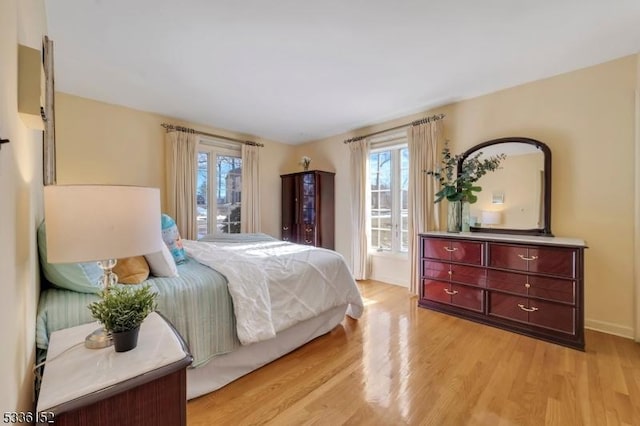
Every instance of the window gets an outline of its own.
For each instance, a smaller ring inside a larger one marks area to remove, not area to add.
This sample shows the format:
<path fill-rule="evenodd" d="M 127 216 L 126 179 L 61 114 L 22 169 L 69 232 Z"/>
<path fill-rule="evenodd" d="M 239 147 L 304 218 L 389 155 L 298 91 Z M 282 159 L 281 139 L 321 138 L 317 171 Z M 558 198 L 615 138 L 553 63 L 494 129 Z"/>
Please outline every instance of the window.
<path fill-rule="evenodd" d="M 408 149 L 405 139 L 404 143 L 372 149 L 370 155 L 370 197 L 371 201 L 370 224 L 371 248 L 380 252 L 393 252 L 397 253 L 408 252 L 408 180 L 409 156 Z"/>
<path fill-rule="evenodd" d="M 196 194 L 197 202 L 197 213 L 198 239 L 209 233 L 221 232 L 226 233 L 240 233 L 241 205 L 241 188 L 242 162 L 240 150 L 227 147 L 222 144 L 209 143 L 201 141 L 198 150 L 198 165 Z"/>

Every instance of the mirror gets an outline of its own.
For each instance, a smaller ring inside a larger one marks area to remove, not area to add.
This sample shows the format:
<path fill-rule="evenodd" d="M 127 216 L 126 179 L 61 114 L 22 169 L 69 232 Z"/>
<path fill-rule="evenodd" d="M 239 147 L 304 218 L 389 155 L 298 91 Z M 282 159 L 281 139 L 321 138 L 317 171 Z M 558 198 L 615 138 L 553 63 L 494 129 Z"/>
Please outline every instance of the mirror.
<path fill-rule="evenodd" d="M 463 161 L 481 151 L 480 159 L 504 153 L 507 157 L 501 162 L 499 170 L 487 173 L 475 183 L 483 189 L 478 194 L 478 201 L 470 205 L 470 231 L 475 232 L 485 232 L 552 236 L 550 222 L 551 200 L 551 151 L 544 143 L 533 139 L 520 137 L 508 137 L 480 143 L 463 153 L 458 164 L 458 173 L 461 172 Z"/>

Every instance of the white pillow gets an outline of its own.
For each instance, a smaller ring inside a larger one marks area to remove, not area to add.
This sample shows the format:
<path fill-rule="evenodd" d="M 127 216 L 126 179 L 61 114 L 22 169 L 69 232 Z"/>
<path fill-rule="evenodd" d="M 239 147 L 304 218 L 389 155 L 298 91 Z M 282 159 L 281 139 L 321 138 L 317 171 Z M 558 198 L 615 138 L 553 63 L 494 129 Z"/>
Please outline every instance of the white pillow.
<path fill-rule="evenodd" d="M 178 277 L 177 265 L 171 253 L 166 245 L 163 244 L 162 250 L 156 253 L 148 254 L 144 256 L 149 265 L 151 274 L 157 277 Z"/>

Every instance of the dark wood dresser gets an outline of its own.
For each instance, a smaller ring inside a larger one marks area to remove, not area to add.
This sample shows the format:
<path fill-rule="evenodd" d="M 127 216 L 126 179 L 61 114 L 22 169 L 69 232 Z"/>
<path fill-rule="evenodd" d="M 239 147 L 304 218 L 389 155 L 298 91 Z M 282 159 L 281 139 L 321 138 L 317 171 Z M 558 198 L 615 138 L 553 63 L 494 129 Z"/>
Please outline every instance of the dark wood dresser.
<path fill-rule="evenodd" d="M 584 351 L 584 250 L 586 246 L 584 241 L 576 239 L 498 234 L 429 232 L 420 235 L 420 306 L 534 337 Z"/>

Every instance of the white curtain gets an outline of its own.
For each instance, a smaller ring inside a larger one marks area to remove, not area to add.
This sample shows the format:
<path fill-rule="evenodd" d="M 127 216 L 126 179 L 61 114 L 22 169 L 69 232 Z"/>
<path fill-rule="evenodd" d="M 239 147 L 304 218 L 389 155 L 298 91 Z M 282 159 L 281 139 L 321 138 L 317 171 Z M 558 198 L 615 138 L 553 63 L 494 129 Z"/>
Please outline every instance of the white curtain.
<path fill-rule="evenodd" d="M 419 294 L 419 280 L 420 266 L 418 257 L 419 253 L 418 234 L 438 228 L 439 220 L 438 205 L 433 204 L 437 190 L 437 181 L 425 172 L 429 170 L 436 170 L 439 163 L 438 157 L 439 153 L 438 148 L 443 142 L 442 119 L 414 126 L 408 131 L 409 164 L 408 213 L 408 232 L 409 256 L 411 265 L 410 286 L 409 290 L 415 294 Z"/>
<path fill-rule="evenodd" d="M 241 232 L 246 233 L 251 233 L 260 232 L 261 228 L 260 203 L 259 172 L 259 147 L 254 145 L 244 144 L 242 148 L 242 191 Z"/>
<path fill-rule="evenodd" d="M 198 138 L 194 132 L 170 131 L 165 136 L 166 146 L 165 154 L 166 160 L 166 186 L 167 214 L 174 218 L 182 238 L 196 240 L 197 236 L 196 201 L 197 145 Z"/>
<path fill-rule="evenodd" d="M 351 180 L 351 211 L 352 233 L 352 272 L 356 280 L 363 280 L 367 278 L 369 269 L 368 243 L 369 239 L 369 229 L 367 221 L 368 216 L 367 212 L 369 208 L 370 204 L 368 200 L 368 166 L 369 152 L 368 141 L 364 140 L 353 141 L 349 145 L 350 150 Z"/>

